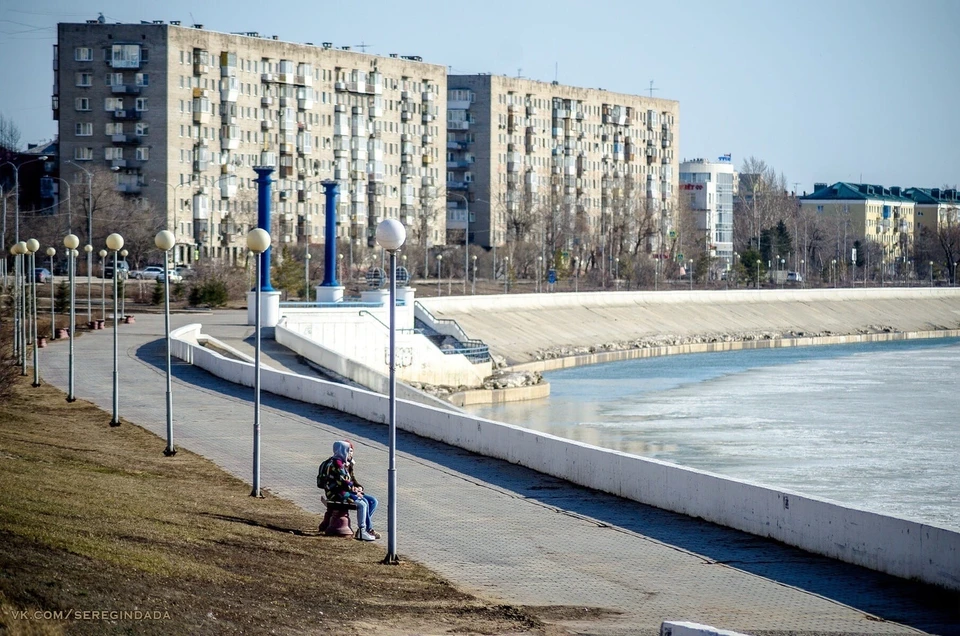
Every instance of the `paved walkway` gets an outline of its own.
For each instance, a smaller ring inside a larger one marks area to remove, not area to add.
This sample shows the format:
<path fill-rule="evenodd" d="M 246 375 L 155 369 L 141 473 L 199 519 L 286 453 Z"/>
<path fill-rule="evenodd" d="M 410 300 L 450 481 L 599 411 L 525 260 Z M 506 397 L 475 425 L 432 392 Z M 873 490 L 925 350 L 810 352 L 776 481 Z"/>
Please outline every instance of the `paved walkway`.
<path fill-rule="evenodd" d="M 529 470 L 400 432 L 398 436 L 398 549 L 400 554 L 424 563 L 462 588 L 489 599 L 523 605 L 601 608 L 609 612 L 603 619 L 563 623 L 583 634 L 656 634 L 662 620 L 688 620 L 754 634 L 913 633 L 960 634 L 960 597 L 809 554 L 733 530 L 587 490 Z M 330 454 L 333 441 L 347 437 L 357 446 L 358 472 L 370 491 L 381 498 L 378 529 L 384 531 L 386 492 L 386 427 L 327 409 L 264 394 L 262 417 L 262 486 L 312 512 L 321 512 L 315 478 L 317 464 Z M 175 360 L 174 402 L 176 443 L 214 461 L 229 472 L 250 482 L 252 460 L 252 391 L 221 380 L 187 364 Z M 164 437 L 165 431 L 162 316 L 138 315 L 136 324 L 120 326 L 120 415 Z M 109 421 L 112 384 L 112 332 L 108 329 L 76 338 L 76 395 L 105 409 L 104 427 Z M 205 332 L 251 352 L 244 311 L 172 316 L 173 326 L 202 321 Z M 67 346 L 58 341 L 41 352 L 41 373 L 44 380 L 66 390 Z M 297 361 L 267 354 L 263 363 L 281 367 Z"/>

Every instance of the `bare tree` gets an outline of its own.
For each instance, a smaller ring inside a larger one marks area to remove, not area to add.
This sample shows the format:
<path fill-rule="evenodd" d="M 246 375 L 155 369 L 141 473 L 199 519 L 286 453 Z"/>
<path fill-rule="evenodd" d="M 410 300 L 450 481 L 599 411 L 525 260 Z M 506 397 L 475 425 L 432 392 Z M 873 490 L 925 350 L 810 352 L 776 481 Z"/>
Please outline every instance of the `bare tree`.
<path fill-rule="evenodd" d="M 0 148 L 4 148 L 10 150 L 19 150 L 21 143 L 21 131 L 14 121 L 0 113 Z"/>

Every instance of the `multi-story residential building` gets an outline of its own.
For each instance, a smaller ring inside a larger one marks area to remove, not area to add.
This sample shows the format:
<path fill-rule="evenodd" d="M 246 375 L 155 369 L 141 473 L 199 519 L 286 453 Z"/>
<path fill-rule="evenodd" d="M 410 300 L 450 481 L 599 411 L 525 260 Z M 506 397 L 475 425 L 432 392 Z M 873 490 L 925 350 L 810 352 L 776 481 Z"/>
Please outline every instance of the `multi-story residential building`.
<path fill-rule="evenodd" d="M 679 102 L 495 75 L 449 75 L 447 95 L 447 141 L 448 243 L 462 242 L 466 220 L 464 209 L 470 201 L 469 243 L 493 247 L 515 239 L 543 244 L 545 250 L 576 250 L 608 263 L 619 246 L 638 246 L 649 253 L 662 243 L 671 223 L 672 202 L 677 186 L 678 170 L 674 149 L 678 142 Z"/>
<path fill-rule="evenodd" d="M 681 162 L 679 170 L 679 195 L 686 199 L 685 204 L 695 217 L 696 229 L 702 233 L 702 239 L 697 241 L 709 256 L 721 259 L 722 265 L 733 264 L 733 213 L 735 173 L 730 155 L 723 155 L 715 162 L 699 158 Z"/>
<path fill-rule="evenodd" d="M 60 24 L 54 55 L 54 118 L 59 120 L 61 175 L 84 182 L 81 170 L 96 166 L 114 170 L 118 190 L 147 200 L 164 214 L 176 237 L 175 262 L 211 257 L 236 262 L 244 248 L 243 235 L 256 221 L 255 165 L 275 165 L 273 242 L 278 245 L 321 241 L 324 224 L 321 180 L 339 181 L 338 236 L 358 246 L 373 246 L 376 223 L 385 218 L 397 218 L 408 227 L 409 241 L 427 244 L 445 241 L 444 215 L 431 212 L 445 200 L 441 160 L 447 133 L 440 116 L 446 112 L 445 67 L 423 63 L 418 56 L 376 56 L 331 46 L 285 42 L 253 32 L 227 34 L 160 21 L 136 24 L 109 24 L 94 20 L 79 24 Z"/>
<path fill-rule="evenodd" d="M 914 240 L 915 222 L 915 201 L 905 194 L 900 187 L 885 187 L 877 185 L 839 182 L 832 185 L 816 183 L 812 194 L 799 197 L 802 209 L 813 211 L 835 227 L 839 245 L 839 236 L 843 236 L 842 249 L 837 256 L 845 262 L 853 256 L 847 249 L 855 240 L 867 240 L 882 246 L 884 263 L 890 263 L 909 258 Z"/>
<path fill-rule="evenodd" d="M 960 227 L 960 196 L 956 189 L 929 188 L 929 189 L 912 187 L 904 190 L 903 194 L 915 202 L 915 223 L 914 234 L 918 237 L 925 234 L 936 236 L 940 228 L 944 226 L 955 228 Z"/>

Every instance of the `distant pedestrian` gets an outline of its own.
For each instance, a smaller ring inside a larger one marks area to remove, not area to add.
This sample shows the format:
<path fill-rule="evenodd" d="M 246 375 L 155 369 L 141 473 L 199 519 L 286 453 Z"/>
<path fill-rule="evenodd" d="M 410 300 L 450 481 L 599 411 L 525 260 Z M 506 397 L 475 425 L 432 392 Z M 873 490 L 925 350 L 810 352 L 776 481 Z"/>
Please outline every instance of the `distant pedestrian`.
<path fill-rule="evenodd" d="M 357 524 L 356 539 L 368 541 L 376 540 L 377 536 L 368 532 L 366 528 L 370 520 L 369 507 L 367 500 L 362 493 L 362 488 L 358 489 L 352 480 L 348 464 L 351 449 L 349 443 L 344 441 L 336 441 L 333 446 L 334 454 L 320 465 L 316 484 L 325 491 L 326 500 L 331 503 L 350 504 L 356 505 L 357 511 Z"/>

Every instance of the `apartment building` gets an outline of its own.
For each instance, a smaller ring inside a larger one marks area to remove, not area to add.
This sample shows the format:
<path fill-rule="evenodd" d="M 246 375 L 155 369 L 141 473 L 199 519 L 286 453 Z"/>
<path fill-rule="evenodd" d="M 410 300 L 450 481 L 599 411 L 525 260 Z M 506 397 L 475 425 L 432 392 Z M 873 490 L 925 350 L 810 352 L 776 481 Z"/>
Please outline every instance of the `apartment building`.
<path fill-rule="evenodd" d="M 376 225 L 384 218 L 398 218 L 408 229 L 408 240 L 425 244 L 445 242 L 444 194 L 441 158 L 446 146 L 446 129 L 438 117 L 446 111 L 446 68 L 422 62 L 418 56 L 375 56 L 326 43 L 291 43 L 257 33 L 220 33 L 171 21 L 112 24 L 94 20 L 59 25 L 54 55 L 53 113 L 59 124 L 62 176 L 82 182 L 92 168 L 113 170 L 117 190 L 144 199 L 163 212 L 176 237 L 175 262 L 214 257 L 236 263 L 245 248 L 244 235 L 257 221 L 255 165 L 274 165 L 274 246 L 321 242 L 324 229 L 323 180 L 339 181 L 338 237 L 358 246 L 374 246 Z"/>
<path fill-rule="evenodd" d="M 550 250 L 590 251 L 608 261 L 619 246 L 641 244 L 643 251 L 654 251 L 669 231 L 678 176 L 674 150 L 679 140 L 679 102 L 482 73 L 478 75 L 449 75 L 446 99 L 448 131 L 446 165 L 448 243 L 462 243 L 467 221 L 464 209 L 470 204 L 469 243 L 496 247 L 515 240 L 539 242 Z"/>
<path fill-rule="evenodd" d="M 915 236 L 915 202 L 899 187 L 885 187 L 879 185 L 839 182 L 832 185 L 816 183 L 812 194 L 799 197 L 802 210 L 811 210 L 827 221 L 827 225 L 835 227 L 837 234 L 851 240 L 867 240 L 882 246 L 884 262 L 891 263 L 901 259 L 910 258 Z M 844 260 L 852 254 L 842 254 Z"/>
<path fill-rule="evenodd" d="M 733 202 L 735 182 L 735 173 L 730 155 L 723 155 L 716 161 L 711 161 L 700 158 L 682 162 L 679 169 L 679 194 L 685 199 L 684 204 L 694 214 L 697 230 L 702 235 L 696 242 L 709 256 L 721 259 L 723 266 L 733 263 Z"/>
<path fill-rule="evenodd" d="M 914 235 L 918 237 L 924 234 L 936 236 L 943 225 L 955 228 L 960 227 L 960 194 L 956 189 L 932 188 L 919 188 L 913 187 L 904 190 L 904 195 L 915 201 L 915 222 Z"/>

